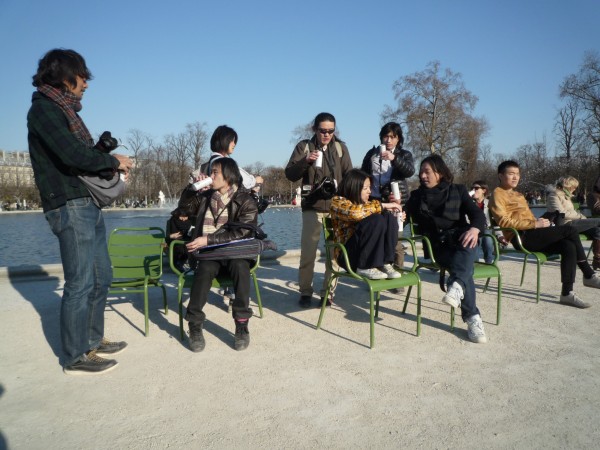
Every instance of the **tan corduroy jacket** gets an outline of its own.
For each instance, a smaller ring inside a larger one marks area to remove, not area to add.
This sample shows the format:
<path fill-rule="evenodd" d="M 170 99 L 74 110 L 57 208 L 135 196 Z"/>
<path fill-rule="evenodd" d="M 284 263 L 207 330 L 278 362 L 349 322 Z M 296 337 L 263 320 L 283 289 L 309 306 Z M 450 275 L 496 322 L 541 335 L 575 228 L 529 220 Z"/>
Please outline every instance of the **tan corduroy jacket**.
<path fill-rule="evenodd" d="M 511 227 L 520 230 L 534 229 L 535 225 L 536 219 L 529 207 L 524 195 L 514 190 L 507 190 L 497 186 L 492 193 L 489 203 L 489 210 L 497 226 L 504 227 Z M 513 233 L 504 231 L 503 233 L 506 239 L 510 241 L 513 237 Z"/>

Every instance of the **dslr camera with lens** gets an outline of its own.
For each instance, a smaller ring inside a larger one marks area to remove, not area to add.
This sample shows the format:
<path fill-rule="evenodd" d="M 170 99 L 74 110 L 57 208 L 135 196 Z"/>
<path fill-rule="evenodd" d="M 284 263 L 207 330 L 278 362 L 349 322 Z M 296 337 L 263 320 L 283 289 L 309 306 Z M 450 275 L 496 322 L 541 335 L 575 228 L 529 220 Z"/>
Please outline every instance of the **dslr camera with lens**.
<path fill-rule="evenodd" d="M 310 205 L 314 204 L 317 200 L 329 200 L 335 195 L 337 188 L 335 181 L 328 177 L 324 177 L 322 180 L 316 183 L 312 186 L 303 186 L 302 189 L 301 194 L 304 205 Z"/>

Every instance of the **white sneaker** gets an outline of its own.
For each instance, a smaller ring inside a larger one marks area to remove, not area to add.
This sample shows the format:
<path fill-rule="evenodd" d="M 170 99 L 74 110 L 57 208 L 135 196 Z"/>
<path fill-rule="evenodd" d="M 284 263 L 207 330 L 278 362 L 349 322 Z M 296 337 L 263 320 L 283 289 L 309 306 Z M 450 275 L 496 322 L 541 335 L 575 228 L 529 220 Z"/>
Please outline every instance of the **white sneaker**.
<path fill-rule="evenodd" d="M 401 273 L 395 270 L 392 264 L 386 264 L 381 268 L 378 269 L 380 270 L 386 274 L 388 279 L 396 279 L 401 277 Z"/>
<path fill-rule="evenodd" d="M 376 280 L 386 279 L 388 278 L 387 274 L 376 268 L 371 268 L 367 269 L 359 269 L 355 272 L 359 275 L 369 279 Z"/>
<path fill-rule="evenodd" d="M 567 296 L 561 295 L 559 302 L 565 305 L 572 306 L 583 309 L 591 307 L 591 304 L 585 302 L 580 298 L 571 290 Z"/>
<path fill-rule="evenodd" d="M 461 304 L 461 301 L 464 297 L 464 293 L 462 288 L 458 282 L 453 282 L 448 288 L 446 293 L 442 300 L 442 302 L 454 308 L 459 308 Z"/>
<path fill-rule="evenodd" d="M 470 317 L 466 321 L 468 328 L 468 336 L 471 341 L 475 343 L 487 343 L 487 338 L 484 329 L 482 320 L 479 314 Z"/>
<path fill-rule="evenodd" d="M 590 278 L 583 278 L 583 285 L 587 287 L 598 288 L 600 288 L 600 276 L 598 273 L 594 273 Z"/>

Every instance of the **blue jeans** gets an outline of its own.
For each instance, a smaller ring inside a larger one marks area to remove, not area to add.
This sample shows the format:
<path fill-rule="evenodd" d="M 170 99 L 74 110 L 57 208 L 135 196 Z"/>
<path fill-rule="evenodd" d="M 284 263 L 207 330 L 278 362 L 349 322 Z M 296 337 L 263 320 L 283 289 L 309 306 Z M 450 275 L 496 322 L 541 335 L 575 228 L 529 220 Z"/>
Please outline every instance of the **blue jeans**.
<path fill-rule="evenodd" d="M 463 321 L 475 315 L 480 313 L 476 305 L 476 295 L 473 277 L 474 269 L 474 264 L 478 257 L 478 247 L 470 248 L 465 248 L 459 243 L 455 246 L 436 246 L 434 253 L 436 259 L 439 264 L 447 269 L 449 273 L 447 284 L 449 286 L 454 282 L 458 282 L 463 289 L 464 297 L 461 303 L 461 313 Z"/>
<path fill-rule="evenodd" d="M 60 315 L 60 333 L 65 366 L 73 364 L 86 352 L 99 346 L 104 334 L 104 312 L 108 291 L 112 278 L 112 269 L 106 241 L 106 230 L 101 210 L 95 205 L 90 197 L 68 200 L 65 205 L 45 213 L 46 218 L 54 234 L 58 237 L 65 280 Z"/>
<path fill-rule="evenodd" d="M 485 263 L 490 264 L 494 261 L 494 248 L 493 239 L 489 236 L 484 236 L 479 238 L 479 244 L 482 250 Z"/>

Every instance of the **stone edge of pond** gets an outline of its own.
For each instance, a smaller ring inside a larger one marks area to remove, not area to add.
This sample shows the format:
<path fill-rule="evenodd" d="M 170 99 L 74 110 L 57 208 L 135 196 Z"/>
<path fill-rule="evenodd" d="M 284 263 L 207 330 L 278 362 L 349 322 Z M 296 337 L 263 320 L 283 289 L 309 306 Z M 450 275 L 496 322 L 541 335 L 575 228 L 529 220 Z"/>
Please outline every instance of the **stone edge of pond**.
<path fill-rule="evenodd" d="M 4 267 L 0 267 L 0 279 L 4 279 L 25 278 L 29 279 L 36 278 L 47 278 L 53 276 L 62 276 L 63 271 L 61 264 L 46 264 L 42 265 L 24 265 Z M 268 251 L 261 255 L 261 265 L 275 265 L 280 261 L 299 260 L 300 256 L 300 249 L 293 249 L 282 251 Z M 318 257 L 325 258 L 325 252 L 318 249 Z M 169 270 L 167 266 L 164 270 Z"/>

